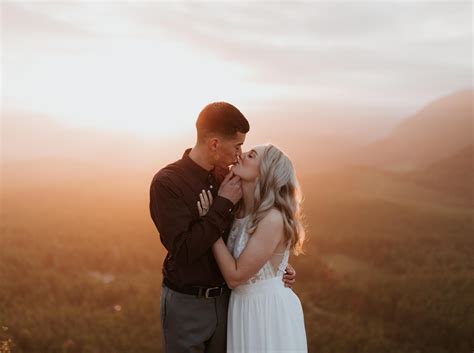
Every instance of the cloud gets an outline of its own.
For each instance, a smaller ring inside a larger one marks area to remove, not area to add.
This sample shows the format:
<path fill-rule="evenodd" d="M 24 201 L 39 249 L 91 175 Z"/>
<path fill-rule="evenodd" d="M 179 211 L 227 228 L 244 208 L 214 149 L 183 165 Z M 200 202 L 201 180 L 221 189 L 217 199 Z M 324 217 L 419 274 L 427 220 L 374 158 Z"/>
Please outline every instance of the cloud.
<path fill-rule="evenodd" d="M 469 2 L 357 2 L 278 3 L 238 4 L 181 4 L 177 6 L 166 4 L 154 4 L 141 8 L 134 8 L 131 12 L 139 23 L 166 33 L 178 41 L 184 41 L 203 51 L 208 51 L 228 62 L 251 67 L 252 77 L 245 78 L 261 83 L 332 92 L 339 87 L 341 91 L 363 90 L 371 98 L 382 90 L 412 94 L 417 93 L 428 99 L 455 89 L 471 86 L 472 59 L 471 6 Z"/>
<path fill-rule="evenodd" d="M 99 57 L 109 57 L 130 53 L 130 67 L 145 65 L 140 57 L 146 58 L 146 53 L 136 52 L 137 43 L 145 43 L 150 48 L 180 46 L 185 47 L 196 63 L 210 58 L 223 63 L 222 67 L 238 68 L 233 78 L 238 87 L 254 86 L 261 97 L 254 96 L 256 100 L 264 98 L 262 92 L 277 92 L 273 99 L 287 99 L 297 101 L 325 100 L 339 104 L 384 105 L 401 109 L 399 113 L 405 114 L 427 101 L 455 90 L 472 86 L 472 4 L 468 2 L 333 1 L 323 2 L 135 2 L 102 1 L 98 2 L 47 2 L 2 3 L 2 28 L 7 41 L 6 52 L 10 66 L 18 65 L 18 57 L 23 58 L 25 67 L 30 67 L 30 57 L 43 58 L 49 54 L 43 48 L 64 51 L 78 59 L 93 54 Z M 173 72 L 185 72 L 190 70 L 174 59 Z M 28 47 L 32 50 L 17 54 L 16 46 Z M 164 48 L 160 64 L 168 54 Z M 171 54 L 166 66 L 173 59 Z"/>
<path fill-rule="evenodd" d="M 24 3 L 2 2 L 1 7 L 2 31 L 2 35 L 7 37 L 8 39 L 37 40 L 40 38 L 50 38 L 52 37 L 67 38 L 89 37 L 93 34 L 85 29 L 70 22 L 58 19 L 41 11 L 37 11 L 36 8 L 31 8 L 23 5 L 36 5 L 33 3 Z M 68 10 L 73 10 L 75 7 L 69 7 Z"/>

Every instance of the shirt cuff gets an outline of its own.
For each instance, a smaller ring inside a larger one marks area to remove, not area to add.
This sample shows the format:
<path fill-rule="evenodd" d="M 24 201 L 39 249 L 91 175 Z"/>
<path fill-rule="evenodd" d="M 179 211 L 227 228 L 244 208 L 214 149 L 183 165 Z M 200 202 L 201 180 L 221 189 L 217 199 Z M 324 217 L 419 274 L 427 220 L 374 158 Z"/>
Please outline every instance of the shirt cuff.
<path fill-rule="evenodd" d="M 212 205 L 213 210 L 220 214 L 222 216 L 227 218 L 231 213 L 234 206 L 234 204 L 228 199 L 218 195 L 214 199 Z"/>
<path fill-rule="evenodd" d="M 230 223 L 232 222 L 232 212 L 234 205 L 231 201 L 225 198 L 220 196 L 216 196 L 213 201 L 212 205 L 207 215 L 210 221 L 215 225 L 216 225 L 219 230 L 220 236 L 224 236 L 226 231 L 228 231 Z"/>

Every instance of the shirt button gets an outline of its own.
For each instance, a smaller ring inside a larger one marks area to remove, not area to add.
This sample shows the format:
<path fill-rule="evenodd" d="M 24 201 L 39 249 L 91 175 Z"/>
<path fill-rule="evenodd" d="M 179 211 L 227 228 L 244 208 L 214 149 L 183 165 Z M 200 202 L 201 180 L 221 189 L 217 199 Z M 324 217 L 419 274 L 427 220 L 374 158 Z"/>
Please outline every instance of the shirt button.
<path fill-rule="evenodd" d="M 214 186 L 210 185 L 210 189 L 213 189 L 213 187 Z"/>
<path fill-rule="evenodd" d="M 229 209 L 229 212 L 233 211 L 231 210 L 233 209 Z"/>

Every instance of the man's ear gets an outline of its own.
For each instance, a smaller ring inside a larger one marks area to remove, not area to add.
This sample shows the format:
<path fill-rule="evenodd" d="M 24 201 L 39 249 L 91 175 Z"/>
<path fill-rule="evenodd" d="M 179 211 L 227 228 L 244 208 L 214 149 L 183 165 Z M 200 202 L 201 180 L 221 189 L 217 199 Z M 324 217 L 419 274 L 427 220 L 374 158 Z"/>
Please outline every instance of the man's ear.
<path fill-rule="evenodd" d="M 216 151 L 219 144 L 219 139 L 214 137 L 215 138 L 210 138 L 208 141 L 208 146 L 211 151 L 214 152 Z"/>

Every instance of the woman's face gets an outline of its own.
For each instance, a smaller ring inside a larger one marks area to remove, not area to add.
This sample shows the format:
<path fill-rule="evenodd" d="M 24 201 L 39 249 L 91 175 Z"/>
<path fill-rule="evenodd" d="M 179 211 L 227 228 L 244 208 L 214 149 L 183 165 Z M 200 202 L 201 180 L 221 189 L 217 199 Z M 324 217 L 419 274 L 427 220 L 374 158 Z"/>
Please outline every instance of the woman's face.
<path fill-rule="evenodd" d="M 232 168 L 233 173 L 238 176 L 245 181 L 255 181 L 259 177 L 260 173 L 260 162 L 264 152 L 265 146 L 261 145 L 255 147 L 247 152 L 242 154 L 240 159 L 238 161 Z"/>

